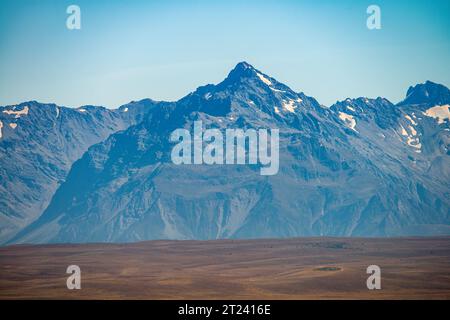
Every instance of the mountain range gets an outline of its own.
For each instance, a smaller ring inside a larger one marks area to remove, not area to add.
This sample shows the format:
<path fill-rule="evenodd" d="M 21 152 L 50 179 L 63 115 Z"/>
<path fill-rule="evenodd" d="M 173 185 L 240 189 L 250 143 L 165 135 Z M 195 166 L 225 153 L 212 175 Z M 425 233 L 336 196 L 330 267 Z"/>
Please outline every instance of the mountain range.
<path fill-rule="evenodd" d="M 0 243 L 39 217 L 48 204 L 58 187 L 65 179 L 73 163 L 80 158 L 89 147 L 104 140 L 112 133 L 125 129 L 131 125 L 141 121 L 143 115 L 157 103 L 148 99 L 138 102 L 134 102 L 115 110 L 110 110 L 102 107 L 84 106 L 76 109 L 58 106 L 54 104 L 44 104 L 32 101 L 13 106 L 0 107 Z"/>
<path fill-rule="evenodd" d="M 365 236 L 450 235 L 450 135 L 449 118 L 450 90 L 445 86 L 428 81 L 409 88 L 404 100 L 395 105 L 385 98 L 350 98 L 327 107 L 322 105 L 315 99 L 293 90 L 245 62 L 240 62 L 220 84 L 203 86 L 176 102 L 156 102 L 149 99 L 131 103 L 114 110 L 90 106 L 74 109 L 33 102 L 0 108 L 0 243 L 121 242 L 161 239 L 280 238 L 303 236 Z M 205 127 L 223 130 L 231 128 L 277 128 L 280 133 L 280 168 L 277 175 L 260 176 L 258 165 L 176 165 L 171 162 L 170 154 L 173 144 L 169 140 L 170 133 L 177 128 L 192 128 L 193 122 L 201 119 Z"/>

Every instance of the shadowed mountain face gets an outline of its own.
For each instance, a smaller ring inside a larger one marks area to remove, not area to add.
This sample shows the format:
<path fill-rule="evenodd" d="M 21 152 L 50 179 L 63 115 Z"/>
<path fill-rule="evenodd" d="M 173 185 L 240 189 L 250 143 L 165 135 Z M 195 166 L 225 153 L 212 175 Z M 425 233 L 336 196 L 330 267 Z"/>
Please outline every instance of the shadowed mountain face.
<path fill-rule="evenodd" d="M 427 81 L 423 84 L 419 84 L 415 86 L 408 89 L 406 97 L 399 105 L 434 105 L 432 106 L 446 104 L 450 101 L 450 90 L 446 87 L 442 85 L 434 83 L 430 81 Z"/>
<path fill-rule="evenodd" d="M 237 65 L 222 83 L 201 87 L 175 103 L 163 103 L 149 111 L 143 121 L 111 136 L 88 150 L 72 167 L 67 179 L 59 188 L 49 205 L 39 219 L 17 235 L 11 242 L 122 242 L 152 239 L 197 239 L 287 237 L 320 235 L 335 236 L 373 236 L 450 234 L 449 131 L 447 94 L 439 91 L 439 99 L 412 105 L 408 104 L 394 105 L 386 99 L 347 99 L 328 108 L 321 106 L 315 99 L 296 92 L 244 62 Z M 192 129 L 195 120 L 202 120 L 204 128 L 219 128 L 222 132 L 227 128 L 276 128 L 280 130 L 280 168 L 277 175 L 261 177 L 258 165 L 173 165 L 169 155 L 174 144 L 169 142 L 170 133 L 177 128 Z M 436 107 L 435 101 L 443 102 Z"/>
<path fill-rule="evenodd" d="M 139 102 L 131 103 L 116 110 L 109 110 L 102 107 L 86 106 L 74 109 L 59 106 L 52 104 L 43 104 L 33 101 L 13 106 L 0 107 L 0 239 L 1 243 L 37 218 L 47 206 L 57 188 L 66 177 L 74 161 L 80 158 L 90 146 L 104 140 L 112 133 L 125 129 L 131 125 L 140 121 L 144 115 L 155 103 L 150 100 L 144 100 Z"/>

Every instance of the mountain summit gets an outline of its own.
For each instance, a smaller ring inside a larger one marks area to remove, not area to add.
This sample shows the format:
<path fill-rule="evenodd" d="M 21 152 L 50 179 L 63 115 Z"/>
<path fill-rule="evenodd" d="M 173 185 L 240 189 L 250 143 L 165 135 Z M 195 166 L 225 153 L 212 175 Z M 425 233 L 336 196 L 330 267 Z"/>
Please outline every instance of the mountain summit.
<path fill-rule="evenodd" d="M 249 77 L 254 76 L 257 71 L 256 70 L 253 66 L 248 63 L 244 61 L 237 64 L 233 70 L 231 70 L 227 78 L 231 80 L 232 79 L 238 79 L 244 77 Z"/>
<path fill-rule="evenodd" d="M 232 87 L 236 87 L 240 85 L 252 85 L 261 88 L 276 90 L 281 91 L 292 91 L 290 88 L 271 77 L 258 70 L 248 63 L 246 62 L 239 62 L 232 71 L 231 70 L 226 79 L 217 85 L 218 88 Z"/>
<path fill-rule="evenodd" d="M 441 105 L 450 103 L 450 90 L 442 84 L 438 84 L 427 80 L 424 84 L 418 84 L 412 88 L 412 86 L 408 89 L 406 97 L 403 101 L 398 104 L 402 105 L 414 105 L 425 104 L 430 106 Z"/>

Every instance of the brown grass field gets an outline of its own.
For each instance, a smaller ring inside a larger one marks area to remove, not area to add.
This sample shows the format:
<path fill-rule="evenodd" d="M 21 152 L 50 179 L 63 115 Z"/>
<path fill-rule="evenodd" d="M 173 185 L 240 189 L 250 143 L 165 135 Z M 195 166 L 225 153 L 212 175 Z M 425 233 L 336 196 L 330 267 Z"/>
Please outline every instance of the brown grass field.
<path fill-rule="evenodd" d="M 276 240 L 159 241 L 152 241 L 129 244 L 28 245 L 0 247 L 0 299 L 229 299 L 233 300 L 242 299 L 450 299 L 450 237 L 435 238 L 398 238 L 376 239 L 350 238 L 303 238 Z M 366 286 L 366 267 L 373 264 L 380 266 L 382 278 L 382 290 L 368 290 Z M 66 286 L 66 267 L 73 264 L 81 267 L 81 290 L 68 290 Z"/>

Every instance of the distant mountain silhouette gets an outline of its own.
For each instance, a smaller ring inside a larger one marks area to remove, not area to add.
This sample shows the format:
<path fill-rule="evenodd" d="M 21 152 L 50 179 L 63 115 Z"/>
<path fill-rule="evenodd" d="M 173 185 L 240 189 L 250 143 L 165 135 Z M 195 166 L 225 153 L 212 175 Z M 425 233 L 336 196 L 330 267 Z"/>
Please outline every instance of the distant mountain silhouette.
<path fill-rule="evenodd" d="M 447 104 L 450 100 L 450 90 L 443 85 L 434 83 L 430 81 L 427 81 L 423 84 L 418 84 L 415 86 L 408 89 L 406 98 L 399 105 L 419 105 L 417 104 L 434 105 Z"/>

